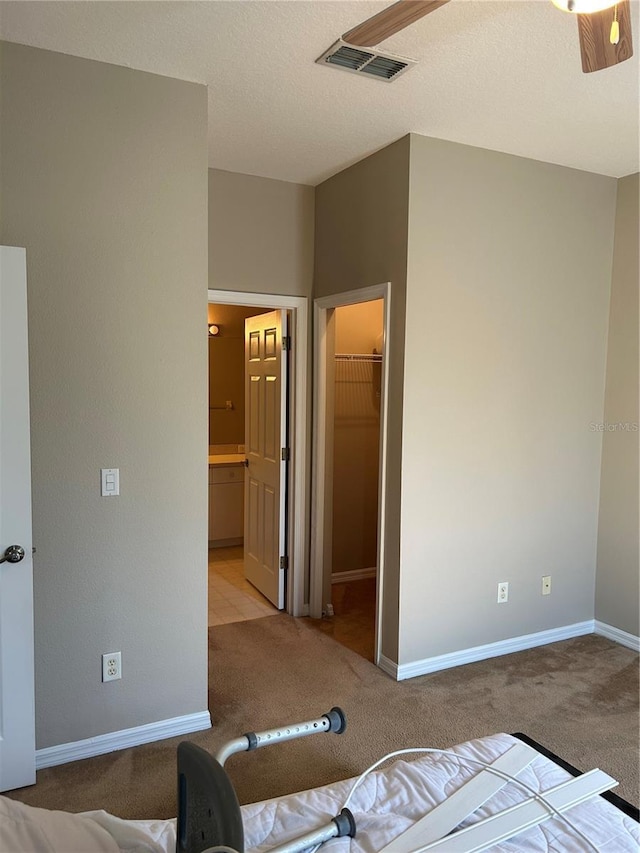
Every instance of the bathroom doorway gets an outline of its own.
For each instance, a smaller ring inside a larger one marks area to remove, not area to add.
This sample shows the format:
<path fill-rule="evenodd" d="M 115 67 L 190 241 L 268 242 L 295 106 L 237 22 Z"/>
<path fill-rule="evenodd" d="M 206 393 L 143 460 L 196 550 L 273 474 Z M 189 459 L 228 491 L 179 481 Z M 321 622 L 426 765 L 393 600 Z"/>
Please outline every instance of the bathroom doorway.
<path fill-rule="evenodd" d="M 245 320 L 268 313 L 269 308 L 208 303 L 209 406 L 209 454 L 208 458 L 209 490 L 208 560 L 209 572 L 209 627 L 273 615 L 279 611 L 245 576 L 244 566 L 245 520 Z"/>
<path fill-rule="evenodd" d="M 384 462 L 386 451 L 386 399 L 387 373 L 385 349 L 388 343 L 388 284 L 316 300 L 316 375 L 315 464 L 316 478 L 312 551 L 311 612 L 315 627 L 377 664 L 379 658 L 379 629 L 382 600 L 384 493 Z"/>
<path fill-rule="evenodd" d="M 301 490 L 295 488 L 305 444 L 298 439 L 299 403 L 295 388 L 299 370 L 292 341 L 306 337 L 306 300 L 281 297 L 283 303 L 294 301 L 294 306 L 284 304 L 275 312 L 272 297 L 214 291 L 209 291 L 208 320 L 209 376 L 209 626 L 276 615 L 281 608 L 300 616 L 294 572 L 287 578 L 287 561 L 293 569 L 299 561 L 299 529 L 288 531 L 285 520 L 293 507 L 300 504 Z M 282 419 L 273 429 L 273 389 L 282 390 Z M 263 584 L 272 573 L 279 582 L 279 595 Z M 260 551 L 254 545 L 263 541 L 267 547 Z M 263 386 L 262 396 L 252 392 Z M 279 372 L 276 378 L 273 365 L 277 363 Z M 275 469 L 276 482 L 269 478 Z M 266 528 L 275 527 L 275 536 Z"/>

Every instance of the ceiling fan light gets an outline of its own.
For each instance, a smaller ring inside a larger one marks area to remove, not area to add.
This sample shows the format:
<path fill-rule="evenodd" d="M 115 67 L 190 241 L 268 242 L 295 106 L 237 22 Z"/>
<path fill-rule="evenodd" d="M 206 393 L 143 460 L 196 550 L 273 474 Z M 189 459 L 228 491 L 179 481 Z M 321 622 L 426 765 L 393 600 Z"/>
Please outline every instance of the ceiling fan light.
<path fill-rule="evenodd" d="M 605 9 L 610 8 L 616 5 L 617 0 L 552 0 L 552 2 L 558 9 L 576 14 L 591 14 L 602 11 Z"/>

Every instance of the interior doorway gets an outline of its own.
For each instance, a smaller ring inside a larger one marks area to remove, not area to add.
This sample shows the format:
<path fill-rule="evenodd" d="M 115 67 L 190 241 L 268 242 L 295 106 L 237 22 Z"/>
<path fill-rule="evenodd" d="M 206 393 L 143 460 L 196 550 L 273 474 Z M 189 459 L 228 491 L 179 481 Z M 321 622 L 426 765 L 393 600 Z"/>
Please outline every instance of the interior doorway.
<path fill-rule="evenodd" d="M 208 318 L 209 376 L 209 626 L 274 615 L 282 608 L 295 615 L 303 615 L 304 584 L 297 580 L 303 565 L 305 526 L 293 520 L 306 512 L 304 483 L 305 437 L 302 427 L 306 413 L 300 404 L 307 399 L 303 370 L 306 351 L 307 299 L 209 290 Z M 276 593 L 273 584 L 264 586 L 274 576 Z"/>
<path fill-rule="evenodd" d="M 311 597 L 311 616 L 322 619 L 316 626 L 360 654 L 378 663 L 380 652 L 380 617 L 383 605 L 382 594 L 386 441 L 386 409 L 388 372 L 385 351 L 389 344 L 389 284 L 316 300 L 316 346 L 315 445 L 314 460 L 316 476 L 314 489 Z"/>
<path fill-rule="evenodd" d="M 209 627 L 273 615 L 278 612 L 277 606 L 247 579 L 245 569 L 245 535 L 246 509 L 245 505 L 246 453 L 246 392 L 245 325 L 247 320 L 265 315 L 270 309 L 254 306 L 208 304 L 209 424 L 208 475 L 209 522 L 208 529 Z"/>

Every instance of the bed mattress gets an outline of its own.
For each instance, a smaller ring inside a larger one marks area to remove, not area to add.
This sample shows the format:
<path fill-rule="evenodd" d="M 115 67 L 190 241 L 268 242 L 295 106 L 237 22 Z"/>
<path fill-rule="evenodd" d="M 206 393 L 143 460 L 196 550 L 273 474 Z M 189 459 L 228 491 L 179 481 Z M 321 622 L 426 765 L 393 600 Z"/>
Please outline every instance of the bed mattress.
<path fill-rule="evenodd" d="M 428 755 L 414 760 L 399 760 L 368 775 L 349 803 L 357 824 L 356 838 L 334 838 L 323 846 L 325 853 L 377 853 L 392 841 L 479 772 L 477 767 L 445 756 Z M 25 853 L 45 849 L 83 853 L 175 853 L 175 821 L 124 821 L 105 812 L 92 812 L 76 815 L 34 809 L 0 797 L 0 852 L 5 853 Z M 341 810 L 355 780 L 344 781 L 242 807 L 246 851 L 260 853 L 323 824 Z M 597 796 L 567 812 L 571 820 L 590 840 L 600 853 L 637 853 L 640 848 L 639 823 L 602 798 Z M 561 820 L 553 818 L 489 849 L 494 853 L 571 853 L 590 849 Z M 541 754 L 517 777 L 541 794 L 571 777 L 569 773 Z M 461 744 L 451 748 L 458 756 L 492 762 L 517 742 L 511 735 L 497 734 Z M 461 825 L 467 825 L 516 804 L 530 795 L 509 782 Z"/>
<path fill-rule="evenodd" d="M 358 823 L 356 838 L 335 839 L 323 846 L 327 853 L 372 853 L 380 850 L 478 773 L 478 767 L 443 756 L 429 755 L 412 761 L 401 760 L 371 774 L 357 790 L 349 805 Z M 339 812 L 354 781 L 348 780 L 295 795 L 243 807 L 246 847 L 256 853 L 268 850 L 271 846 L 302 833 L 315 823 L 326 822 L 327 816 Z M 599 796 L 570 810 L 569 818 L 593 843 L 600 853 L 638 852 L 640 845 L 639 824 Z M 589 849 L 561 820 L 552 819 L 490 849 L 494 853 L 556 853 Z M 570 778 L 570 774 L 541 754 L 517 777 L 538 792 L 542 792 Z M 499 734 L 459 744 L 451 750 L 459 755 L 491 762 L 518 741 L 510 735 Z M 507 784 L 460 826 L 465 826 L 518 803 L 530 795 L 513 784 Z"/>

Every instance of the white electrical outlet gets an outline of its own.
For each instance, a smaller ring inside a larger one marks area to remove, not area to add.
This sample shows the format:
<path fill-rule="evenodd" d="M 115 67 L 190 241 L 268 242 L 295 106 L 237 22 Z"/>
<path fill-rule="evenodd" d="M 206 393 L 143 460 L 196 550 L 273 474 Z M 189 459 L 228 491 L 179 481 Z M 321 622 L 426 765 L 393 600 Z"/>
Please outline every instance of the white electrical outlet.
<path fill-rule="evenodd" d="M 121 679 L 122 675 L 121 656 L 121 651 L 104 654 L 102 656 L 102 681 L 105 682 Z"/>
<path fill-rule="evenodd" d="M 551 595 L 551 575 L 542 577 L 542 586 L 541 595 Z"/>
<path fill-rule="evenodd" d="M 497 601 L 499 603 L 504 603 L 508 601 L 509 586 L 508 582 L 501 582 L 498 584 Z"/>

